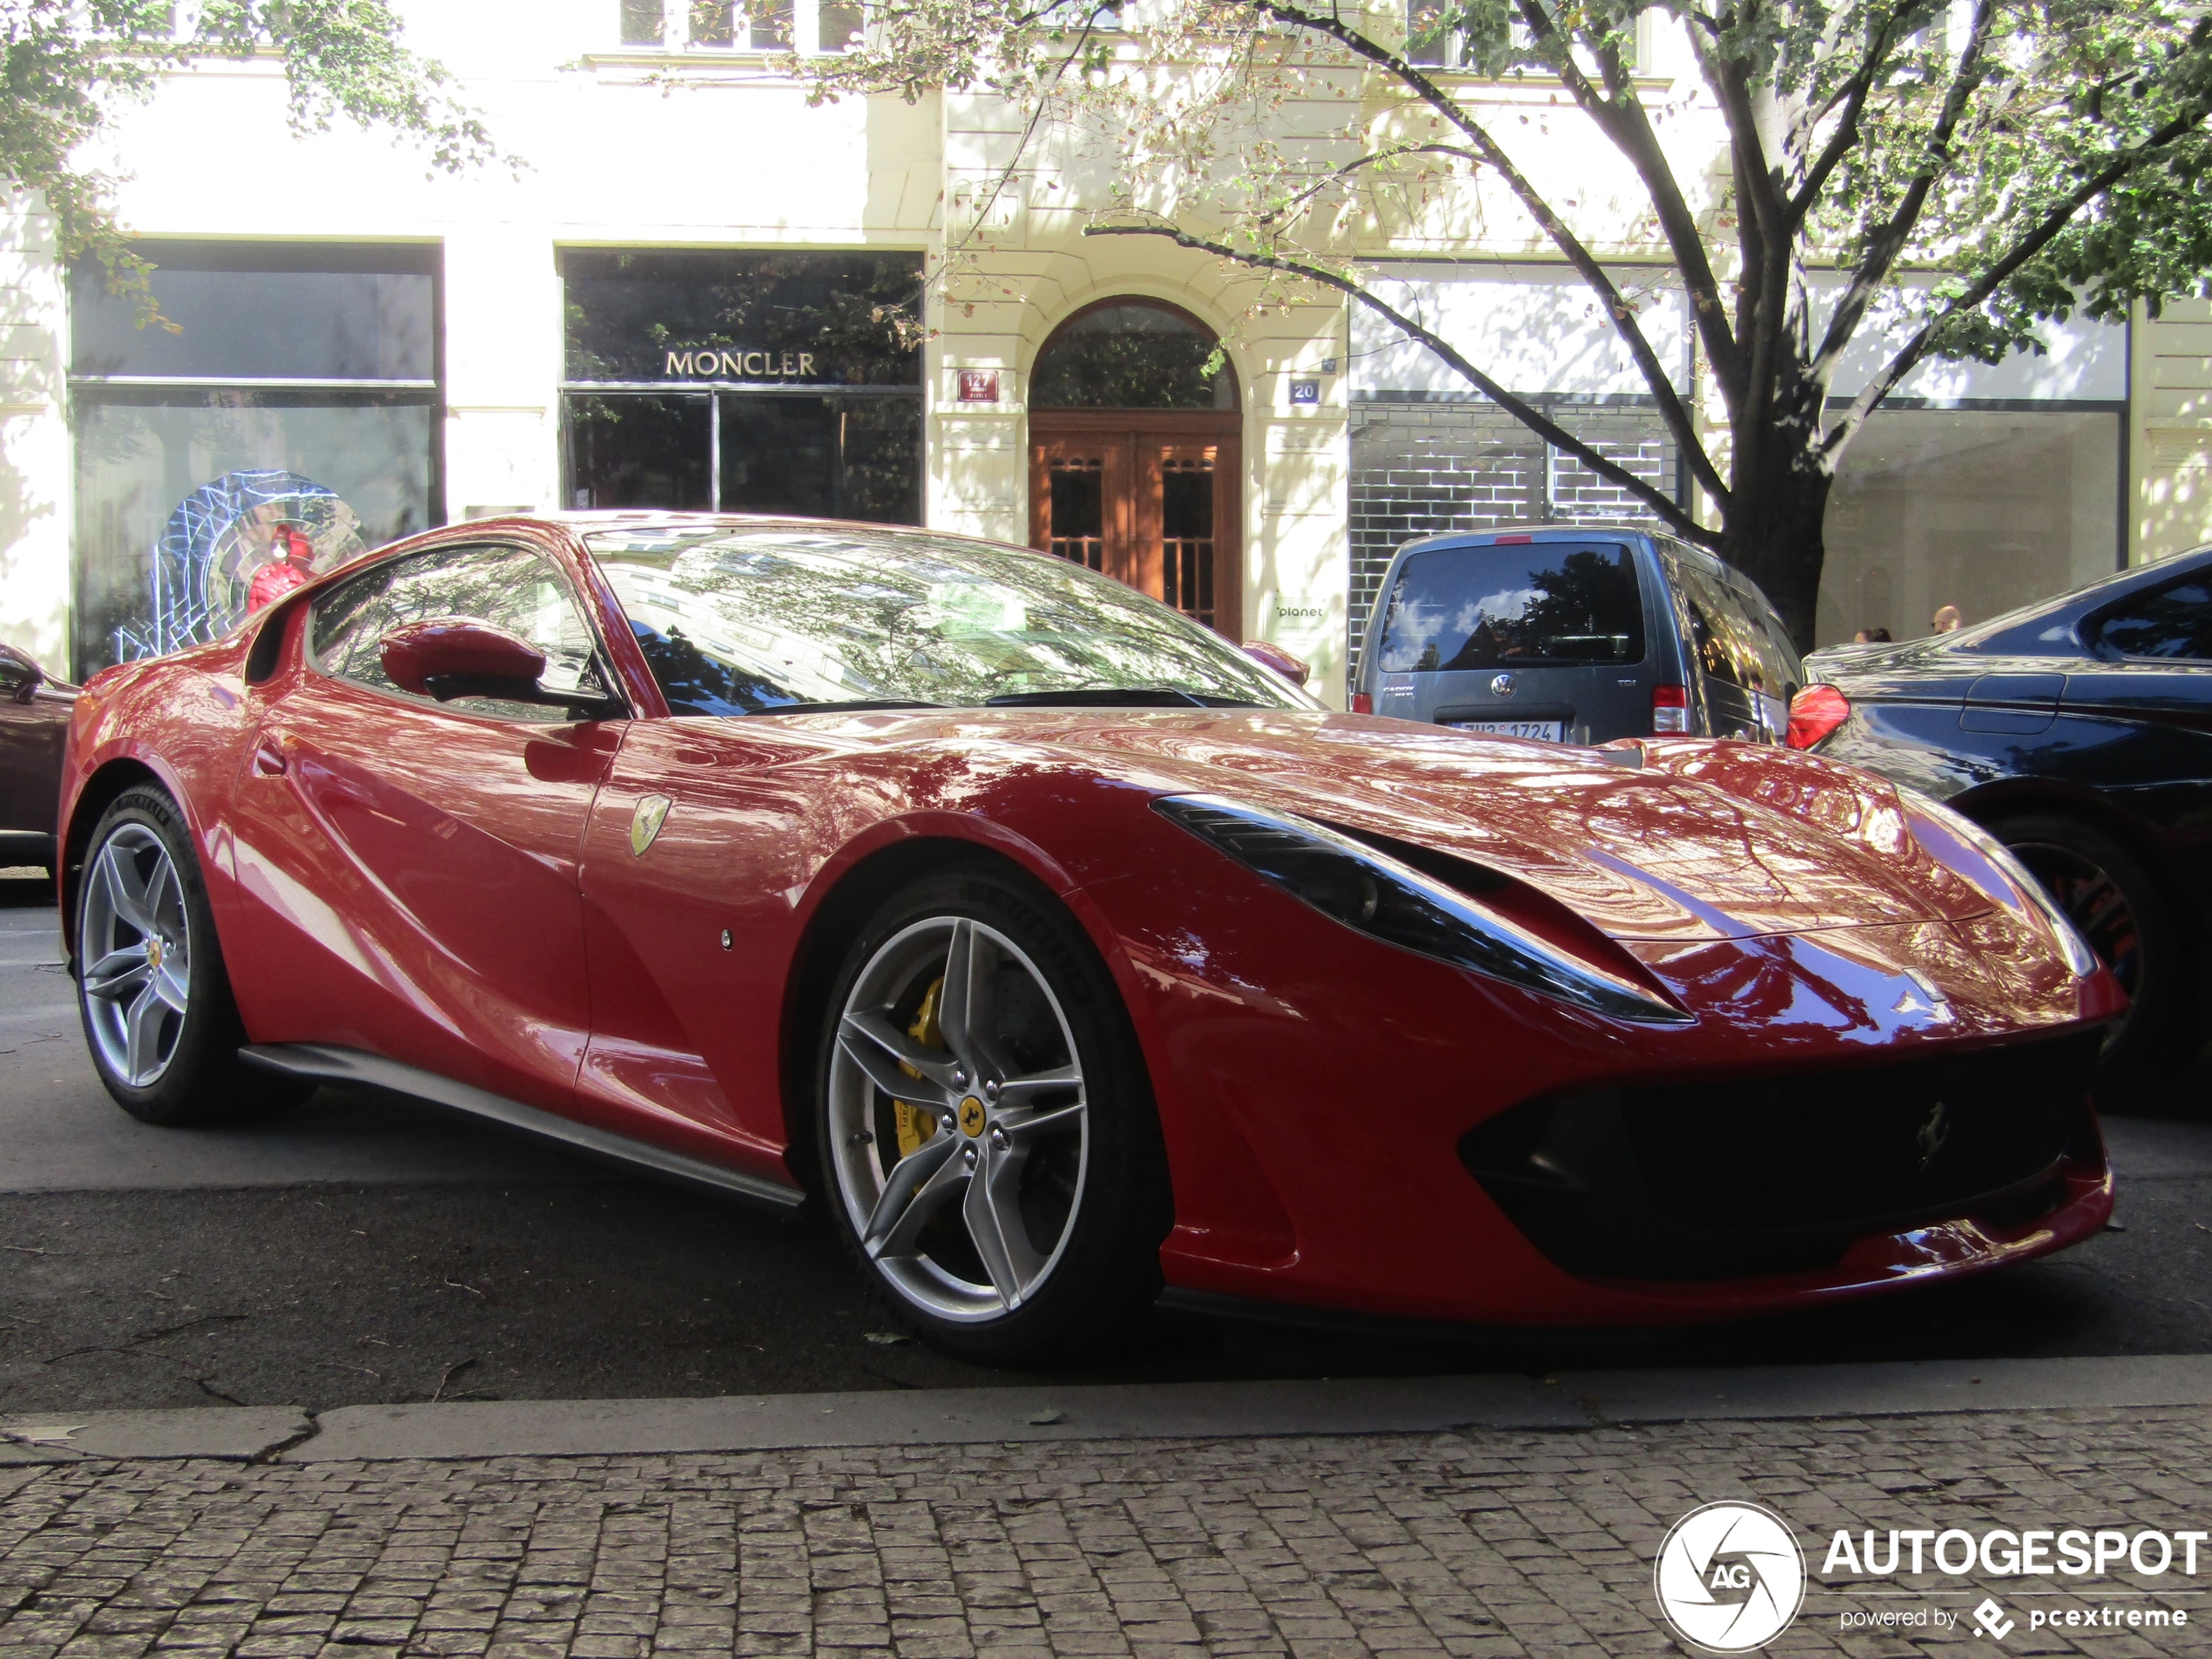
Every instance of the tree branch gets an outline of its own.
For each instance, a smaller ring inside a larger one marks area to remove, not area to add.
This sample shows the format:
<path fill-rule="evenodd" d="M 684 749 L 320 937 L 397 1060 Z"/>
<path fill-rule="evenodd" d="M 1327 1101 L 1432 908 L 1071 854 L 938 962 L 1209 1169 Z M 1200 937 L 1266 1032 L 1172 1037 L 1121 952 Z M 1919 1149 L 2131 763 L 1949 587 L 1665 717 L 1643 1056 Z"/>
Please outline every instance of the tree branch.
<path fill-rule="evenodd" d="M 1911 180 L 1896 210 L 1874 237 L 1844 294 L 1839 298 L 1811 368 L 1816 379 L 1824 381 L 1855 333 L 1880 284 L 1885 280 L 1920 213 L 1935 180 L 1948 165 L 1950 145 L 1973 93 L 1980 82 L 1982 53 L 1994 13 L 1993 0 L 1977 0 L 1971 33 L 1946 92 L 1944 108 L 1928 138 L 1927 160 Z"/>
<path fill-rule="evenodd" d="M 1889 49 L 1892 15 L 1885 17 L 1862 63 L 1842 91 L 1842 112 L 1837 127 L 1787 204 L 1786 220 L 1792 235 L 1803 224 L 1831 176 L 1858 141 L 1865 103 Z"/>
<path fill-rule="evenodd" d="M 1629 306 L 1597 260 L 1537 192 L 1491 135 L 1425 73 L 1335 17 L 1306 12 L 1284 0 L 1258 0 L 1258 9 L 1279 20 L 1326 37 L 1390 72 L 1467 136 L 1483 162 L 1497 172 L 1586 284 L 1602 301 L 1615 332 L 1626 345 L 1669 429 L 1698 480 L 1719 502 L 1728 500 L 1728 489 L 1703 448 L 1689 413 Z M 1694 320 L 1702 315 L 1694 293 L 1689 303 Z"/>
<path fill-rule="evenodd" d="M 1740 396 L 1743 365 L 1739 338 L 1732 332 L 1704 240 L 1616 51 L 1609 44 L 1598 47 L 1600 64 L 1612 97 L 1601 97 L 1573 59 L 1570 45 L 1539 0 L 1519 0 L 1524 18 L 1541 39 L 1547 33 L 1560 41 L 1560 77 L 1579 105 L 1614 143 L 1641 178 L 1683 280 L 1689 312 L 1726 395 Z M 1710 482 L 1702 469 L 1699 479 L 1718 500 L 1726 496 L 1716 469 Z"/>
<path fill-rule="evenodd" d="M 1269 226 L 1294 216 L 1294 210 L 1311 203 L 1321 192 L 1361 171 L 1405 156 L 1427 154 L 1440 155 L 1464 161 L 1479 169 L 1485 162 L 1479 152 L 1462 145 L 1431 141 L 1392 145 L 1353 158 L 1314 178 L 1307 185 L 1294 192 L 1281 206 L 1257 217 L 1256 222 Z"/>
<path fill-rule="evenodd" d="M 1832 457 L 1898 381 L 1921 361 L 1935 334 L 1949 319 L 1984 304 L 2006 280 L 2049 245 L 2083 207 L 2168 145 L 2203 123 L 2212 112 L 2212 104 L 2200 103 L 2194 111 L 2176 118 L 2134 149 L 2123 152 L 2084 181 L 2009 252 L 1971 286 L 1922 325 L 1878 374 L 1855 398 L 1851 407 L 1821 442 L 1820 454 Z"/>
<path fill-rule="evenodd" d="M 1603 455 L 1478 369 L 1448 343 L 1347 277 L 1302 261 L 1264 253 L 1241 252 L 1226 245 L 1192 235 L 1169 225 L 1086 226 L 1084 235 L 1139 235 L 1160 237 L 1190 250 L 1207 253 L 1251 267 L 1278 271 L 1332 287 L 1379 314 L 1432 351 L 1498 405 L 1556 448 L 1572 455 L 1600 475 L 1637 497 L 1683 536 L 1716 550 L 1722 543 L 1719 535 L 1700 525 L 1670 497 Z"/>

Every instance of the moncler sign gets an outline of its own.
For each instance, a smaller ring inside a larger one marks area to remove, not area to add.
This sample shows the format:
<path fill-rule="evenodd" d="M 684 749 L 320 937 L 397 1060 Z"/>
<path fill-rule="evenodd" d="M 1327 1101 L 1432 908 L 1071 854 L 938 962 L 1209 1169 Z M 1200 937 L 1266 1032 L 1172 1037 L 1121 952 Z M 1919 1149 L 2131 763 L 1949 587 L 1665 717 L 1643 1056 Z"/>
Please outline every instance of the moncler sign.
<path fill-rule="evenodd" d="M 762 381 L 815 378 L 817 354 L 800 351 L 708 347 L 666 351 L 664 374 L 669 378 L 689 378 L 714 381 Z"/>

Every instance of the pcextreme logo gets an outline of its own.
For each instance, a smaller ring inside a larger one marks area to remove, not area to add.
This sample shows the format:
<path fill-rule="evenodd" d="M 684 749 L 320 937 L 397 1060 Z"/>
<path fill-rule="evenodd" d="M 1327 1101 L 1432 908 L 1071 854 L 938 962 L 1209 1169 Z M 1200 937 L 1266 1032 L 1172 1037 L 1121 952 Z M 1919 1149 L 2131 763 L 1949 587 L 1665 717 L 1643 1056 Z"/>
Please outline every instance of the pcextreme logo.
<path fill-rule="evenodd" d="M 1807 1573 L 1804 1554 L 1790 1527 L 1773 1513 L 1757 1505 L 1734 1501 L 1705 1504 L 1679 1520 L 1663 1540 L 1654 1568 L 1655 1592 L 1662 1614 L 1678 1636 L 1697 1648 L 1720 1654 L 1743 1653 L 1763 1647 L 1791 1625 L 1803 1605 Z"/>

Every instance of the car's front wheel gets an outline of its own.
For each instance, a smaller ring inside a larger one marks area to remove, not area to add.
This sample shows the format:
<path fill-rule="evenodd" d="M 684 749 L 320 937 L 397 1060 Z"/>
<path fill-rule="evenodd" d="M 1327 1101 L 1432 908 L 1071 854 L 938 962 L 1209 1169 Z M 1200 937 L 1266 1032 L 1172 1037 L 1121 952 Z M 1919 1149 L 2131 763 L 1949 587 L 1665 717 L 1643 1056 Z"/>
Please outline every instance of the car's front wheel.
<path fill-rule="evenodd" d="M 2107 1109 L 2121 1104 L 2130 1091 L 2155 1085 L 2188 1058 L 2202 1036 L 2197 1022 L 2197 965 L 2181 909 L 2154 872 L 2132 848 L 2099 826 L 2069 816 L 2040 813 L 1995 819 L 1986 826 L 2037 879 L 2128 994 L 2131 1005 L 2101 1054 L 2095 1079 L 2100 1102 Z"/>
<path fill-rule="evenodd" d="M 1157 1127 L 1143 1065 L 1109 974 L 1072 918 L 1033 883 L 987 866 L 971 866 L 921 882 L 880 908 L 852 947 L 837 981 L 821 1044 L 817 1125 L 826 1191 L 839 1230 L 867 1272 L 901 1316 L 943 1349 L 987 1363 L 1027 1363 L 1127 1339 L 1159 1290 L 1157 1250 L 1170 1217 Z"/>
<path fill-rule="evenodd" d="M 299 1085 L 246 1069 L 237 1057 L 245 1036 L 232 996 L 192 838 L 176 803 L 159 787 L 139 785 L 119 794 L 98 819 L 78 886 L 75 923 L 78 1000 L 88 1045 L 103 1084 L 123 1109 L 149 1124 L 179 1126 L 259 1116 L 299 1099 L 306 1091 Z"/>

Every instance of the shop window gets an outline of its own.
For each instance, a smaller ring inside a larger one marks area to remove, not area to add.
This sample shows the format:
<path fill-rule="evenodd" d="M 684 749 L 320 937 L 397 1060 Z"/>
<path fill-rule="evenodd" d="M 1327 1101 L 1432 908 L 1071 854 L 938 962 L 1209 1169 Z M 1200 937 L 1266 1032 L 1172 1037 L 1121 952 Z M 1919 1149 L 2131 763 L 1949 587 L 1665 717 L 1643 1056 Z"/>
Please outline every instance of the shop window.
<path fill-rule="evenodd" d="M 666 44 L 666 24 L 664 0 L 619 0 L 620 41 L 624 44 L 658 47 Z"/>
<path fill-rule="evenodd" d="M 1848 643 L 1860 631 L 1885 628 L 1898 640 L 1927 635 L 1936 610 L 1951 604 L 1969 624 L 2062 592 L 2116 570 L 2121 561 L 2121 413 L 2060 405 L 2043 408 L 1881 409 L 1873 414 L 1844 456 L 1824 521 L 1825 561 L 1817 615 L 1817 644 Z"/>
<path fill-rule="evenodd" d="M 575 251 L 563 257 L 568 332 L 563 407 L 568 499 L 576 508 L 651 507 L 919 523 L 923 449 L 919 338 L 920 258 L 910 254 Z"/>
<path fill-rule="evenodd" d="M 97 265 L 72 273 L 71 386 L 77 488 L 72 660 L 79 678 L 117 661 L 163 653 L 218 637 L 280 591 L 376 546 L 442 521 L 437 461 L 439 397 L 437 256 L 435 249 L 149 244 L 138 250 L 155 264 L 153 292 L 175 328 L 138 327 L 132 304 L 109 293 Z"/>
<path fill-rule="evenodd" d="M 1061 327 L 1041 353 L 1033 376 L 1032 408 L 1235 409 L 1238 405 L 1234 372 L 1225 363 L 1208 373 L 1217 348 L 1214 335 L 1182 313 L 1155 303 L 1120 300 L 1090 308 Z"/>

